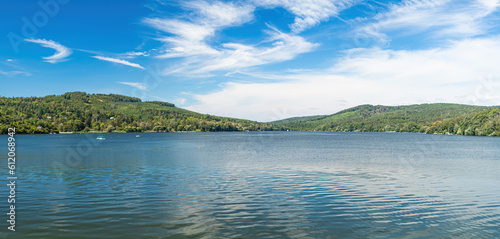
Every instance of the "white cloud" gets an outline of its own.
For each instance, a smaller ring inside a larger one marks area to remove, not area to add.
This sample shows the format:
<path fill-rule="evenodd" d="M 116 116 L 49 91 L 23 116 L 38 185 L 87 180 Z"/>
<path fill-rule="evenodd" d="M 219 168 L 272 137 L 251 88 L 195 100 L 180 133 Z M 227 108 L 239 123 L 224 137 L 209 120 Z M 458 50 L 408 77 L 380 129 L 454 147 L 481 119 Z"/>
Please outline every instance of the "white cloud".
<path fill-rule="evenodd" d="M 51 40 L 39 39 L 25 39 L 25 41 L 39 44 L 45 47 L 54 49 L 57 52 L 53 55 L 48 57 L 42 57 L 44 58 L 46 62 L 53 63 L 57 63 L 62 61 L 67 57 L 71 55 L 72 53 L 71 49 L 68 48 L 62 45 Z"/>
<path fill-rule="evenodd" d="M 485 14 L 489 14 L 497 10 L 500 6 L 500 0 L 477 0 L 478 4 L 482 5 L 483 8 L 487 10 L 485 13 Z"/>
<path fill-rule="evenodd" d="M 284 33 L 274 29 L 271 31 L 267 31 L 270 36 L 268 40 L 272 42 L 272 45 L 268 47 L 256 47 L 242 44 L 232 43 L 227 43 L 223 44 L 219 55 L 208 58 L 197 58 L 202 61 L 195 63 L 191 63 L 188 70 L 192 73 L 203 73 L 224 70 L 237 70 L 243 68 L 294 59 L 298 54 L 309 52 L 317 46 L 316 44 L 308 42 L 301 37 Z"/>
<path fill-rule="evenodd" d="M 207 54 L 216 54 L 219 52 L 205 43 L 206 38 L 213 35 L 215 30 L 213 27 L 207 26 L 203 26 L 178 20 L 164 19 L 159 19 L 145 19 L 144 22 L 150 26 L 166 33 L 174 34 L 176 37 L 164 37 L 159 40 L 167 44 L 170 47 L 166 49 L 164 54 L 159 56 L 162 58 L 171 58 Z"/>
<path fill-rule="evenodd" d="M 28 76 L 32 75 L 31 74 L 27 72 L 21 71 L 6 71 L 0 70 L 0 74 L 7 76 L 15 76 L 21 74 Z"/>
<path fill-rule="evenodd" d="M 253 19 L 253 15 L 254 7 L 250 5 L 242 5 L 236 4 L 229 2 L 217 2 L 217 1 L 209 3 L 204 1 L 193 1 L 189 2 L 185 2 L 185 6 L 193 10 L 195 10 L 197 15 L 202 19 L 204 24 L 209 26 L 220 27 L 226 26 L 239 25 L 249 21 Z"/>
<path fill-rule="evenodd" d="M 328 20 L 330 17 L 338 15 L 341 11 L 350 7 L 360 1 L 354 0 L 283 0 L 253 0 L 258 5 L 266 7 L 282 7 L 296 16 L 294 23 L 290 25 L 291 30 L 295 33 L 301 32 L 311 27 L 318 25 L 322 21 Z"/>
<path fill-rule="evenodd" d="M 177 98 L 172 102 L 176 103 L 174 104 L 178 106 L 182 106 L 186 103 L 186 99 L 181 97 L 179 98 Z"/>
<path fill-rule="evenodd" d="M 138 82 L 116 82 L 118 83 L 134 87 L 138 89 L 147 91 L 148 90 L 146 86 L 145 87 L 142 83 Z"/>
<path fill-rule="evenodd" d="M 112 62 L 129 66 L 137 68 L 142 69 L 144 70 L 145 68 L 138 64 L 130 62 L 125 60 L 113 58 L 100 56 L 91 56 L 94 58 L 101 60 Z"/>
<path fill-rule="evenodd" d="M 134 58 L 140 56 L 146 57 L 150 55 L 150 52 L 148 51 L 143 51 L 141 52 L 127 52 L 123 54 L 122 53 L 123 58 Z"/>
<path fill-rule="evenodd" d="M 284 33 L 272 27 L 267 32 L 269 36 L 265 41 L 255 45 L 248 45 L 239 43 L 227 42 L 212 46 L 208 43 L 217 31 L 227 27 L 240 25 L 253 19 L 254 5 L 237 5 L 233 3 L 195 1 L 187 3 L 183 6 L 192 11 L 187 20 L 151 18 L 143 19 L 146 24 L 165 33 L 173 35 L 158 39 L 166 44 L 166 50 L 159 58 L 183 58 L 181 63 L 172 65 L 165 70 L 166 74 L 178 73 L 199 75 L 222 70 L 237 70 L 242 68 L 289 60 L 294 58 L 299 54 L 311 51 L 317 44 L 308 42 L 300 36 Z"/>
<path fill-rule="evenodd" d="M 227 27 L 239 25 L 252 20 L 254 7 L 250 5 L 237 5 L 233 3 L 216 2 L 210 3 L 202 1 L 188 2 L 183 4 L 192 14 L 189 20 L 150 18 L 144 19 L 144 23 L 154 28 L 169 34 L 173 34 L 175 36 L 163 37 L 160 40 L 170 45 L 165 53 L 161 57 L 165 58 L 182 57 L 206 54 L 215 55 L 219 52 L 206 44 L 207 39 L 214 36 L 215 32 L 220 29 Z"/>
<path fill-rule="evenodd" d="M 383 43 L 388 43 L 390 39 L 387 34 L 397 32 L 401 34 L 412 35 L 424 32 L 439 37 L 454 37 L 465 38 L 482 34 L 492 27 L 492 23 L 495 19 L 489 21 L 488 16 L 499 7 L 498 0 L 455 1 L 447 0 L 405 0 L 398 4 L 390 4 L 387 12 L 379 13 L 372 19 L 367 20 L 367 23 L 359 25 L 356 30 L 357 37 L 373 37 L 379 40 Z M 359 19 L 354 20 L 359 22 Z"/>
<path fill-rule="evenodd" d="M 446 47 L 424 50 L 404 51 L 384 50 L 376 48 L 370 49 L 355 49 L 347 52 L 346 56 L 330 68 L 320 73 L 297 73 L 274 75 L 280 78 L 280 82 L 262 83 L 241 83 L 229 82 L 223 85 L 220 90 L 207 94 L 193 95 L 198 104 L 191 105 L 188 109 L 204 113 L 266 121 L 295 116 L 326 114 L 330 114 L 346 108 L 362 104 L 382 104 L 387 105 L 442 102 L 451 102 L 473 104 L 500 105 L 500 69 L 497 65 L 500 60 L 500 37 L 450 42 Z"/>

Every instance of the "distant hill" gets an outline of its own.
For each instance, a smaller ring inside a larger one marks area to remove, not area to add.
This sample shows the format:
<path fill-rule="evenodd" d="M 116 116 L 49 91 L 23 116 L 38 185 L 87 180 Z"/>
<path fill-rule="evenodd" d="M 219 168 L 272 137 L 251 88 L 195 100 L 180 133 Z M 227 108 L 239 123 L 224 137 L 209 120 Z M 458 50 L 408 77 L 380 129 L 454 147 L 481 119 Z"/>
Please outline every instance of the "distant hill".
<path fill-rule="evenodd" d="M 475 106 L 455 104 L 435 103 L 437 104 L 427 104 L 400 106 L 362 105 L 347 109 L 331 115 L 326 115 L 291 118 L 272 122 L 274 124 L 280 124 L 284 127 L 294 130 L 340 131 L 386 132 L 416 132 L 445 134 L 480 135 L 500 136 L 500 119 L 498 107 Z"/>
<path fill-rule="evenodd" d="M 12 98 L 0 97 L 0 134 L 6 134 L 8 127 L 16 127 L 18 133 L 25 133 L 29 134 L 38 133 L 79 132 L 136 132 L 149 131 L 153 132 L 162 131 L 172 132 L 177 131 L 236 131 L 273 130 L 273 127 L 269 124 L 252 121 L 201 114 L 176 107 L 172 103 L 154 101 L 150 102 L 143 102 L 137 98 L 113 94 L 87 94 L 83 92 L 73 92 L 60 95 L 53 95 L 42 97 L 18 97 Z"/>
<path fill-rule="evenodd" d="M 412 132 L 490 136 L 500 136 L 500 107 L 491 107 L 441 103 L 400 106 L 362 105 L 347 109 L 334 114 L 291 118 L 267 123 L 263 123 L 247 120 L 215 116 L 198 113 L 179 108 L 171 103 L 155 101 L 143 102 L 137 98 L 113 94 L 89 94 L 82 92 L 72 92 L 61 95 L 53 95 L 42 97 L 16 97 L 12 98 L 0 97 L 0 134 L 6 134 L 9 127 L 16 127 L 18 133 L 34 134 L 43 133 L 76 132 L 140 132 L 215 131 L 245 131 L 292 130 L 342 131 L 385 132 Z"/>

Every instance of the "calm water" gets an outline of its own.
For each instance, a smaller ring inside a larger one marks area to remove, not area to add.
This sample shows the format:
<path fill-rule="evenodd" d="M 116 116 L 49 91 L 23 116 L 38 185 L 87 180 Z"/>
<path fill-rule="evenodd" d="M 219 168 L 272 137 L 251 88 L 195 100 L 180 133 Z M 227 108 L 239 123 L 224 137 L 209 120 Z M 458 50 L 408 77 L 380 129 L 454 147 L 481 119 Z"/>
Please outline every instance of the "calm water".
<path fill-rule="evenodd" d="M 7 189 L 5 185 L 7 174 L 6 148 L 2 148 L 0 158 L 4 163 L 1 177 L 4 184 L 0 188 L 0 210 L 3 217 L 0 238 L 458 238 L 500 238 L 500 138 L 383 133 L 262 132 L 244 133 L 172 133 L 131 134 L 105 134 L 106 141 L 96 141 L 96 134 L 54 135 L 17 135 L 17 232 L 7 232 Z M 7 136 L 0 136 L 0 142 L 7 142 Z"/>

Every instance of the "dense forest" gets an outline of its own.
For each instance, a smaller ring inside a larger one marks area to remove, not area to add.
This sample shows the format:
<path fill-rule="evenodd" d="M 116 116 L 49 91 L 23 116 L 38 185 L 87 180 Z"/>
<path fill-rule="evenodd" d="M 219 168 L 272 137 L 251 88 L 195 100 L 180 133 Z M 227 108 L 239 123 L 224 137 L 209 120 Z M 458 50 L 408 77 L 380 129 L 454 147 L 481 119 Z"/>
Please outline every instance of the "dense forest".
<path fill-rule="evenodd" d="M 401 106 L 362 105 L 344 110 L 331 115 L 312 116 L 291 118 L 267 123 L 202 114 L 175 107 L 174 104 L 156 101 L 144 102 L 137 98 L 113 94 L 87 94 L 83 92 L 73 92 L 57 96 L 53 95 L 42 97 L 18 97 L 12 98 L 0 97 L 0 134 L 6 134 L 9 127 L 16 127 L 17 133 L 34 134 L 69 132 L 168 132 L 191 131 L 205 132 L 224 131 L 259 131 L 282 130 L 349 131 L 374 132 L 412 132 L 485 136 L 500 136 L 500 107 L 492 107 L 450 104 L 428 104 Z"/>
<path fill-rule="evenodd" d="M 416 132 L 427 133 L 468 135 L 485 136 L 500 136 L 500 109 L 496 107 L 475 106 L 455 104 L 440 104 L 428 104 L 401 106 L 384 106 L 362 105 L 341 111 L 335 114 L 318 116 L 298 117 L 272 122 L 296 130 L 337 131 L 387 132 Z"/>
<path fill-rule="evenodd" d="M 201 114 L 178 108 L 174 104 L 163 102 L 143 102 L 137 98 L 112 94 L 87 94 L 83 92 L 73 92 L 57 96 L 53 95 L 42 97 L 18 97 L 12 98 L 0 97 L 0 134 L 6 134 L 9 127 L 16 127 L 16 133 L 27 134 L 70 132 L 164 132 L 189 131 L 249 131 L 282 130 L 282 128 L 275 128 L 270 124 L 256 122 L 252 121 Z"/>

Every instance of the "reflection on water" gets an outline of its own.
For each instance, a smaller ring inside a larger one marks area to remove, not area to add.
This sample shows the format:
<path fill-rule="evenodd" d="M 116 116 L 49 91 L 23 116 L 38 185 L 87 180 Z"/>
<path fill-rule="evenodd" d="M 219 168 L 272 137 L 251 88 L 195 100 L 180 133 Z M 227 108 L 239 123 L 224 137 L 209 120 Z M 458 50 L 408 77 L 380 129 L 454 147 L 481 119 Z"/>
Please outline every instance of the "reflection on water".
<path fill-rule="evenodd" d="M 139 139 L 133 134 L 108 134 L 105 141 L 95 142 L 95 135 L 17 135 L 18 149 L 18 207 L 17 233 L 0 230 L 0 237 L 15 238 L 210 238 L 350 238 L 441 238 L 445 237 L 486 238 L 500 237 L 500 177 L 498 173 L 500 166 L 500 138 L 489 138 L 411 134 L 289 132 L 253 132 L 237 133 L 142 134 Z M 7 195 L 7 187 L 2 187 L 1 195 Z M 0 206 L 7 209 L 7 204 L 2 199 Z"/>

